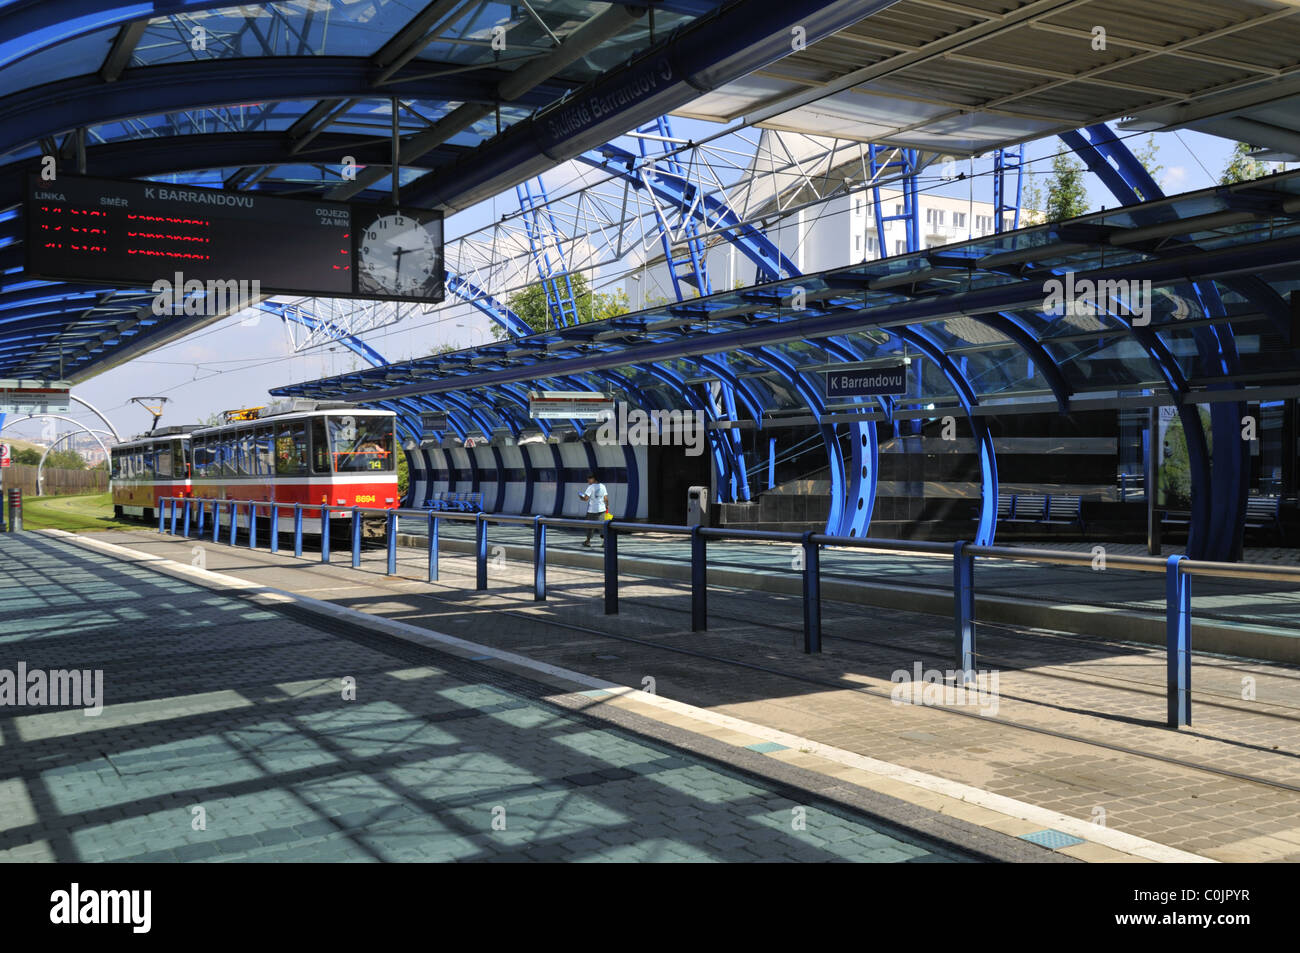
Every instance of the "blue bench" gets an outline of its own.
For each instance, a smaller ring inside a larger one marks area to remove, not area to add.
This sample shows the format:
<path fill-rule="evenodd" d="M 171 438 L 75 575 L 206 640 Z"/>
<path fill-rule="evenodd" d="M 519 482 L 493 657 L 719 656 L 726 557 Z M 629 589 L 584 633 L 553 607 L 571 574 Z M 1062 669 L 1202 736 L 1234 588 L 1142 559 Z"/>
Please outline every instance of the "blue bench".
<path fill-rule="evenodd" d="M 1082 500 L 1080 496 L 1060 494 L 1056 495 L 1027 494 L 1021 495 L 999 494 L 997 517 L 998 523 L 1023 523 L 1065 525 L 1078 525 L 1081 531 L 1085 528 L 1082 512 Z M 975 518 L 980 515 L 977 508 Z"/>
<path fill-rule="evenodd" d="M 478 492 L 436 492 L 425 503 L 426 508 L 436 511 L 473 512 L 482 512 L 482 494 Z"/>
<path fill-rule="evenodd" d="M 1244 523 L 1245 529 L 1265 529 L 1279 534 L 1283 533 L 1280 517 L 1281 497 L 1248 497 Z M 1159 512 L 1159 519 L 1162 526 L 1187 526 L 1190 522 L 1190 512 L 1164 510 Z"/>

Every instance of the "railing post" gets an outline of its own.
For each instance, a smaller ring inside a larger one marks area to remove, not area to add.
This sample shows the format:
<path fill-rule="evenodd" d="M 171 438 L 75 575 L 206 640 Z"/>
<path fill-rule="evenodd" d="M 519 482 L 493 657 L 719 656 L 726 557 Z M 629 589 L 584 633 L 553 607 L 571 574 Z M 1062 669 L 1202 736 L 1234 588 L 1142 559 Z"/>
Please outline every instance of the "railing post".
<path fill-rule="evenodd" d="M 161 534 L 165 532 L 165 524 L 167 508 L 165 499 L 160 499 L 158 509 L 158 532 Z"/>
<path fill-rule="evenodd" d="M 617 532 L 611 520 L 602 523 L 604 550 L 604 611 L 605 615 L 618 614 L 619 609 Z"/>
<path fill-rule="evenodd" d="M 691 631 L 707 631 L 707 539 L 701 534 L 702 526 L 694 526 L 691 530 L 691 592 L 692 596 L 691 611 Z"/>
<path fill-rule="evenodd" d="M 278 527 L 279 511 L 279 507 L 273 503 L 270 508 L 270 551 L 274 554 L 278 553 L 278 545 L 279 531 Z"/>
<path fill-rule="evenodd" d="M 303 510 L 302 505 L 295 503 L 294 508 L 294 553 L 295 557 L 301 557 L 303 545 L 302 535 L 303 521 Z"/>
<path fill-rule="evenodd" d="M 392 575 L 396 574 L 398 516 L 396 511 L 390 511 L 387 515 L 387 574 Z"/>
<path fill-rule="evenodd" d="M 1187 556 L 1179 554 L 1169 557 L 1166 570 L 1167 680 L 1167 718 L 1169 727 L 1176 728 L 1191 725 L 1191 588 L 1192 580 L 1190 576 L 1180 571 L 1180 564 Z"/>
<path fill-rule="evenodd" d="M 428 518 L 429 523 L 428 530 L 428 582 L 438 582 L 439 574 L 439 518 L 430 511 Z"/>
<path fill-rule="evenodd" d="M 256 549 L 257 519 L 257 511 L 258 507 L 256 503 L 250 500 L 249 503 L 249 549 Z"/>
<path fill-rule="evenodd" d="M 359 511 L 354 506 L 351 511 L 351 564 L 354 569 L 359 568 L 361 559 L 360 555 L 361 545 L 361 523 Z"/>
<path fill-rule="evenodd" d="M 476 581 L 476 590 L 487 590 L 487 580 L 487 526 L 486 521 L 481 513 L 476 516 L 475 531 Z"/>
<path fill-rule="evenodd" d="M 959 541 L 954 544 L 953 569 L 955 637 L 955 656 L 958 670 L 963 673 L 963 683 L 970 682 L 975 668 L 975 612 L 973 579 L 974 557 L 965 551 L 969 542 Z"/>
<path fill-rule="evenodd" d="M 206 500 L 198 499 L 197 516 L 196 538 L 202 538 L 205 526 L 206 504 Z"/>
<path fill-rule="evenodd" d="M 183 530 L 183 534 L 187 539 L 190 535 L 191 513 L 192 499 L 186 498 L 184 502 Z"/>
<path fill-rule="evenodd" d="M 821 620 L 819 564 L 820 546 L 811 540 L 814 533 L 810 531 L 803 534 L 803 553 L 804 557 L 803 576 L 804 653 L 809 654 L 821 652 Z"/>
<path fill-rule="evenodd" d="M 215 543 L 219 542 L 221 523 L 221 501 L 218 499 L 213 499 L 213 506 L 212 542 Z"/>
<path fill-rule="evenodd" d="M 176 535 L 177 525 L 177 501 L 174 497 L 170 499 L 170 535 Z"/>
<path fill-rule="evenodd" d="M 321 526 L 321 562 L 326 564 L 330 562 L 330 524 L 329 511 L 327 505 L 322 505 L 319 510 Z"/>
<path fill-rule="evenodd" d="M 534 601 L 542 601 L 546 600 L 546 524 L 542 522 L 542 516 L 534 516 Z"/>
<path fill-rule="evenodd" d="M 236 546 L 237 526 L 238 501 L 233 499 L 229 501 L 230 505 L 229 545 Z"/>

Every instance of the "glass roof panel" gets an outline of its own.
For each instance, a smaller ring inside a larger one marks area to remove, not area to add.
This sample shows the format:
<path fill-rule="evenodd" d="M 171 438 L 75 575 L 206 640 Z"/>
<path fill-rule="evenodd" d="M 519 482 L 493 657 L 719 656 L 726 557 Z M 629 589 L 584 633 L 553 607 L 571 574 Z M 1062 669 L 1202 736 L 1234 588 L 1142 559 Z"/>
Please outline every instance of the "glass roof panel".
<path fill-rule="evenodd" d="M 75 76 L 96 72 L 107 55 L 118 32 L 116 28 L 102 30 L 55 45 L 16 62 L 0 71 L 0 97 L 26 89 Z"/>
<path fill-rule="evenodd" d="M 143 66 L 199 60 L 265 56 L 324 55 L 328 56 L 371 56 L 426 5 L 422 0 L 282 0 L 274 3 L 237 5 L 206 11 L 196 11 L 151 19 L 133 54 L 132 66 Z"/>

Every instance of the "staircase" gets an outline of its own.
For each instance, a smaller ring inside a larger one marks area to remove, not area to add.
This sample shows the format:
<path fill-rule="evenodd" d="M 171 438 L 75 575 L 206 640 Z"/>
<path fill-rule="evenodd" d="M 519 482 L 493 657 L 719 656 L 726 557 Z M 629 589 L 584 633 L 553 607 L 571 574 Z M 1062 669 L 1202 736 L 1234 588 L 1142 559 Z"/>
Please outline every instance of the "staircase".
<path fill-rule="evenodd" d="M 824 531 L 830 508 L 830 480 L 798 479 L 762 492 L 754 502 L 719 504 L 719 524 L 730 528 L 791 532 Z"/>

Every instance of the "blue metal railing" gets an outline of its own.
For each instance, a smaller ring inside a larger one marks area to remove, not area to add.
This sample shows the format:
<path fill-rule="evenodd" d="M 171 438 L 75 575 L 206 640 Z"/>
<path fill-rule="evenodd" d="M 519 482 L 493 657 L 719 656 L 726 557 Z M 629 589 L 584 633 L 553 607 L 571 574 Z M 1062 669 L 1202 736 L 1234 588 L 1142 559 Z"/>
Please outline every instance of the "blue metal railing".
<path fill-rule="evenodd" d="M 954 653 L 958 669 L 966 679 L 974 678 L 977 640 L 974 572 L 976 559 L 984 559 L 1095 567 L 1095 553 L 909 540 L 866 539 L 818 534 L 608 521 L 597 523 L 573 518 L 358 507 L 165 497 L 159 501 L 159 533 L 167 531 L 170 504 L 170 534 L 177 535 L 178 518 L 185 536 L 194 524 L 201 538 L 209 505 L 212 510 L 212 542 L 219 541 L 222 510 L 230 512 L 229 542 L 235 544 L 239 510 L 248 511 L 248 548 L 257 548 L 257 513 L 266 512 L 271 519 L 270 551 L 278 552 L 279 512 L 293 507 L 294 555 L 300 557 L 303 550 L 303 512 L 346 513 L 351 517 L 351 566 L 361 567 L 361 514 L 382 514 L 386 524 L 386 575 L 396 575 L 398 520 L 403 518 L 428 520 L 428 581 L 439 581 L 439 528 L 442 521 L 474 522 L 475 589 L 488 589 L 488 524 L 533 526 L 534 601 L 546 600 L 547 530 L 551 527 L 600 532 L 603 540 L 604 612 L 618 614 L 619 580 L 618 536 L 656 534 L 690 538 L 691 631 L 707 631 L 707 548 L 709 539 L 785 543 L 802 548 L 803 644 L 805 653 L 821 652 L 820 564 L 822 547 L 948 556 L 953 560 L 954 618 Z M 1178 555 L 1165 559 L 1108 553 L 1105 566 L 1110 569 L 1166 574 L 1167 725 L 1175 728 L 1191 724 L 1191 575 L 1300 583 L 1300 568 L 1197 561 Z M 321 563 L 330 562 L 330 518 L 321 520 Z"/>

